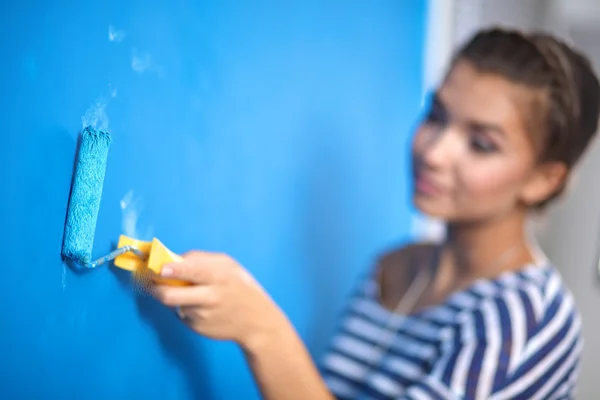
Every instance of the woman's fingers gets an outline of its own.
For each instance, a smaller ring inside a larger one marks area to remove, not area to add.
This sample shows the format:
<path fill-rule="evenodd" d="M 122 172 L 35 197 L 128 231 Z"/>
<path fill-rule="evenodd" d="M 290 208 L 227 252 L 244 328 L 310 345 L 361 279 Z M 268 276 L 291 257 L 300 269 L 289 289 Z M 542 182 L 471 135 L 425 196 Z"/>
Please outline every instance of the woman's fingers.
<path fill-rule="evenodd" d="M 214 253 L 200 252 L 192 252 L 184 256 L 184 261 L 166 264 L 162 267 L 161 276 L 176 279 L 187 281 L 196 284 L 210 284 L 214 278 L 214 269 L 220 267 L 223 262 L 223 256 Z"/>
<path fill-rule="evenodd" d="M 163 285 L 155 285 L 152 289 L 152 293 L 155 298 L 165 305 L 170 307 L 181 306 L 187 306 L 206 307 L 213 306 L 217 301 L 217 297 L 213 289 L 209 286 L 200 286 L 178 287 Z"/>

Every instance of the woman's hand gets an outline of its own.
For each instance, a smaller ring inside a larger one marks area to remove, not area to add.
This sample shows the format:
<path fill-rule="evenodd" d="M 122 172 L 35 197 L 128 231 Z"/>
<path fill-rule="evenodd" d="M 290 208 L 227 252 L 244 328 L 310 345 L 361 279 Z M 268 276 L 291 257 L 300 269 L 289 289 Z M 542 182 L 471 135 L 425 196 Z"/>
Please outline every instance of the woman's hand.
<path fill-rule="evenodd" d="M 228 255 L 194 251 L 183 256 L 183 261 L 162 266 L 161 277 L 184 280 L 190 282 L 191 286 L 181 287 L 158 285 L 152 287 L 152 295 L 168 307 L 179 307 L 179 316 L 190 328 L 202 335 L 216 339 L 233 340 L 245 349 L 268 340 L 271 335 L 276 333 L 284 318 L 282 312 L 262 288 L 248 272 Z"/>
<path fill-rule="evenodd" d="M 235 261 L 226 255 L 202 252 L 193 252 L 185 255 L 183 261 L 166 265 L 162 268 L 161 277 L 191 282 L 191 286 L 184 287 L 160 285 L 156 284 L 151 288 L 155 297 L 167 306 L 180 307 L 182 319 L 192 330 L 211 338 L 233 340 L 241 346 L 264 399 L 269 400 L 329 400 L 333 399 L 304 345 L 291 324 L 277 306 L 248 272 Z"/>

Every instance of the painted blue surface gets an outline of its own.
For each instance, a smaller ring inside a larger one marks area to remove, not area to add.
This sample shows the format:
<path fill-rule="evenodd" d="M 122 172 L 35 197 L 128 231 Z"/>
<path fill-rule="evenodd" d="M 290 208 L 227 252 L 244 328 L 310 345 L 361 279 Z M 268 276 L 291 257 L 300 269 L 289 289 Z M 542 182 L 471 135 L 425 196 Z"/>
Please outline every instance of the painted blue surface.
<path fill-rule="evenodd" d="M 378 251 L 405 238 L 409 231 L 407 144 L 420 107 L 425 9 L 424 1 L 258 1 L 214 2 L 125 0 L 97 2 L 26 2 L 0 5 L 0 51 L 2 132 L 0 142 L 2 240 L 4 256 L 0 302 L 2 308 L 0 398 L 118 399 L 251 399 L 259 397 L 240 353 L 234 344 L 203 339 L 190 334 L 167 310 L 133 290 L 130 277 L 110 267 L 79 274 L 62 266 L 60 251 L 78 132 L 82 127 L 81 117 L 102 95 L 105 99 L 108 128 L 113 136 L 94 247 L 95 258 L 109 251 L 123 229 L 121 202 L 131 190 L 142 206 L 137 223 L 142 240 L 153 234 L 178 253 L 193 248 L 228 252 L 245 264 L 286 311 L 315 356 L 321 355 L 345 296 Z M 122 41 L 109 40 L 109 24 L 127 33 Z"/>

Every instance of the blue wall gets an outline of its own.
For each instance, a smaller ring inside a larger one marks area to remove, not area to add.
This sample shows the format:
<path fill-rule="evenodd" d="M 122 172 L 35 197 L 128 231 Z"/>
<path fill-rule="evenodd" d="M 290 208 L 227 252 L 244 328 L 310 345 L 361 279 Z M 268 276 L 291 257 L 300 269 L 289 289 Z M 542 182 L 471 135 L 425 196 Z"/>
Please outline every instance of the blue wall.
<path fill-rule="evenodd" d="M 410 213 L 407 188 L 407 142 L 420 108 L 425 11 L 425 1 L 254 1 L 218 2 L 113 0 L 74 2 L 26 2 L 0 5 L 1 136 L 3 277 L 0 303 L 2 308 L 0 398 L 120 399 L 129 398 L 192 399 L 250 399 L 259 397 L 236 345 L 195 337 L 165 309 L 133 289 L 130 277 L 110 266 L 83 274 L 67 269 L 59 259 L 77 137 L 85 112 L 103 104 L 107 118 L 93 122 L 108 125 L 113 137 L 95 243 L 95 257 L 109 251 L 131 217 L 142 240 L 155 235 L 178 253 L 194 248 L 230 252 L 254 274 L 288 314 L 316 357 L 321 355 L 347 293 L 378 251 L 403 239 L 409 233 Z M 138 202 L 122 212 L 121 201 L 130 193 Z"/>

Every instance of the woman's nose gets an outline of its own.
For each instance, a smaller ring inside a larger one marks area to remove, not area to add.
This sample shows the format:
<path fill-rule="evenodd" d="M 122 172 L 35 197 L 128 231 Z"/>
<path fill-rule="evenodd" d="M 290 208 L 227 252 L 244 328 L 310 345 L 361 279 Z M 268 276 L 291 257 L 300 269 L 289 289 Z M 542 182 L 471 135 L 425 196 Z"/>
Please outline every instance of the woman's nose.
<path fill-rule="evenodd" d="M 423 161 L 431 168 L 440 169 L 448 166 L 452 164 L 460 152 L 460 140 L 459 133 L 451 126 L 447 126 L 442 128 L 441 128 L 437 135 L 434 135 L 424 146 L 422 157 Z"/>

